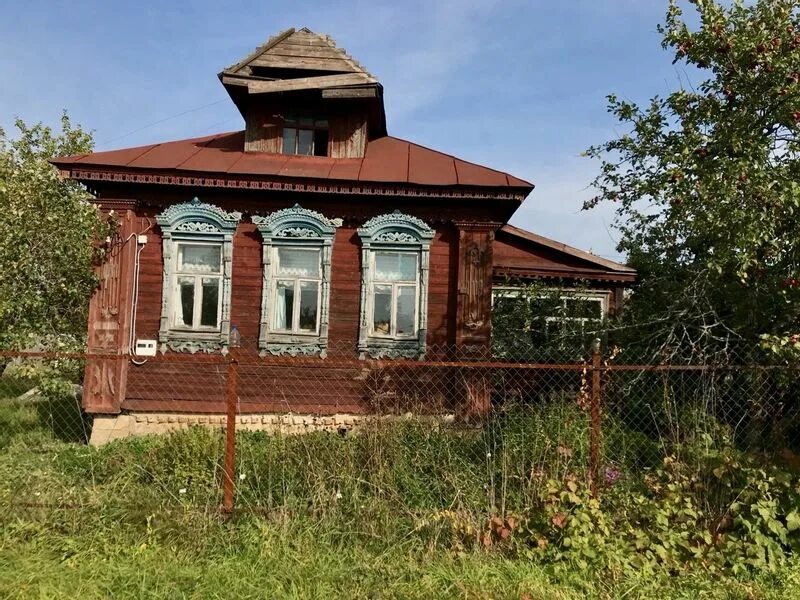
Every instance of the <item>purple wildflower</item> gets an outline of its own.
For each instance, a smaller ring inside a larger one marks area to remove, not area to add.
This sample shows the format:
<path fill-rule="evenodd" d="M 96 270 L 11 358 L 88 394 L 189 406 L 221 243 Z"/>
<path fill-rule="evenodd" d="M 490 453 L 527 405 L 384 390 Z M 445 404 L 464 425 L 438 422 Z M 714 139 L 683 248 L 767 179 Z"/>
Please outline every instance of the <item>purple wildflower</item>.
<path fill-rule="evenodd" d="M 604 471 L 604 478 L 606 486 L 611 486 L 615 484 L 619 478 L 621 474 L 620 470 L 612 466 L 607 466 Z"/>

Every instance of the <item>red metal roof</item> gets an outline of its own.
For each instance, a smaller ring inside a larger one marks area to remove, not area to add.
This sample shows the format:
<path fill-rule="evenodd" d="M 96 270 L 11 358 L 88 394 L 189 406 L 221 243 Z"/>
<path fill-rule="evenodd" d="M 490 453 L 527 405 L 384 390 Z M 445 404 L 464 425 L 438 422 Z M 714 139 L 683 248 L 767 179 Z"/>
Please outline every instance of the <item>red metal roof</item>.
<path fill-rule="evenodd" d="M 367 145 L 366 156 L 362 158 L 333 158 L 244 152 L 244 131 L 239 131 L 136 147 L 53 159 L 52 163 L 63 168 L 99 167 L 130 170 L 143 169 L 161 171 L 198 172 L 202 173 L 330 180 L 345 182 L 406 184 L 426 186 L 460 186 L 511 189 L 528 194 L 533 188 L 533 184 L 503 172 L 461 160 L 455 157 L 389 135 L 370 141 Z"/>
<path fill-rule="evenodd" d="M 529 248 L 534 249 L 540 247 L 555 253 L 560 258 L 554 263 L 549 263 L 532 253 L 529 260 L 510 257 L 495 249 L 493 269 L 496 274 L 507 274 L 519 276 L 581 278 L 630 282 L 634 282 L 638 276 L 636 270 L 624 264 L 607 259 L 506 223 L 498 230 L 497 240 L 502 242 L 505 236 L 521 241 Z"/>

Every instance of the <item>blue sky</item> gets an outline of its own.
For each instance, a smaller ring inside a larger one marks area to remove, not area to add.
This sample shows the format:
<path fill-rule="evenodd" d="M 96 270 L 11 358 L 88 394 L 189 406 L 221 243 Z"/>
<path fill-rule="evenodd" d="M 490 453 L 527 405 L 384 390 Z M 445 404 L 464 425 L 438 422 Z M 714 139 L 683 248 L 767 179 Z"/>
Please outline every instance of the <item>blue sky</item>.
<path fill-rule="evenodd" d="M 661 47 L 656 28 L 666 12 L 666 0 L 464 0 L 388 1 L 384 0 L 220 2 L 216 0 L 178 1 L 0 0 L 0 125 L 10 133 L 14 117 L 55 124 L 62 109 L 95 135 L 98 149 L 113 149 L 243 128 L 242 121 L 215 74 L 241 58 L 275 32 L 294 26 L 330 34 L 384 84 L 389 133 L 534 181 L 536 188 L 511 223 L 607 257 L 618 258 L 610 207 L 580 212 L 598 164 L 579 155 L 589 146 L 621 133 L 605 109 L 608 92 L 639 101 L 676 88 L 681 75 Z"/>

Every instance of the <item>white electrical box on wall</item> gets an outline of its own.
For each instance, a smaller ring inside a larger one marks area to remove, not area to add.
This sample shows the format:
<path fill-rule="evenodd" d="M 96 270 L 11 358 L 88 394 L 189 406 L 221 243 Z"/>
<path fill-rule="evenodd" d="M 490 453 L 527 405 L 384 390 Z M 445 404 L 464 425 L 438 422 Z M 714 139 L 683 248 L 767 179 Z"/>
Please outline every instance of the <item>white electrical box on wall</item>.
<path fill-rule="evenodd" d="M 156 356 L 156 352 L 157 344 L 156 340 L 149 340 L 137 339 L 135 349 L 135 354 L 138 356 Z"/>

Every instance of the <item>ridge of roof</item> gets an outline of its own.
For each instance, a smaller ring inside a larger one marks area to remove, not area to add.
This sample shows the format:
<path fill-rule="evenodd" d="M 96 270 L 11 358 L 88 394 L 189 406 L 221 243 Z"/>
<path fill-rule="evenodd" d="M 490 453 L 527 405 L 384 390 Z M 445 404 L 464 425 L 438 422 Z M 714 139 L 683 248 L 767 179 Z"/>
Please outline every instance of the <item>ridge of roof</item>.
<path fill-rule="evenodd" d="M 611 270 L 623 273 L 636 274 L 636 270 L 628 266 L 618 262 L 603 258 L 591 253 L 568 245 L 515 226 L 510 224 L 505 224 L 499 229 L 504 233 L 527 240 L 557 251 L 566 253 L 577 258 L 584 260 Z"/>

